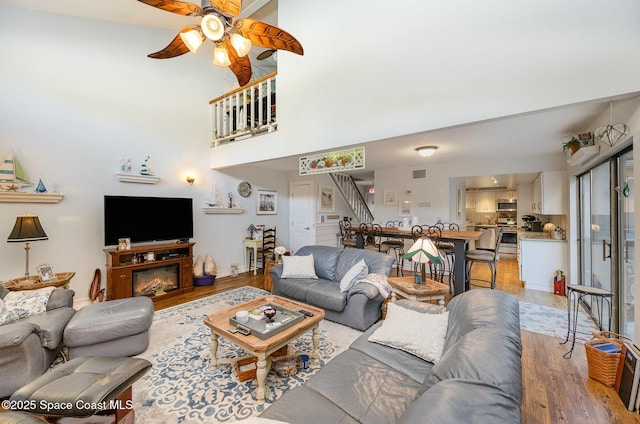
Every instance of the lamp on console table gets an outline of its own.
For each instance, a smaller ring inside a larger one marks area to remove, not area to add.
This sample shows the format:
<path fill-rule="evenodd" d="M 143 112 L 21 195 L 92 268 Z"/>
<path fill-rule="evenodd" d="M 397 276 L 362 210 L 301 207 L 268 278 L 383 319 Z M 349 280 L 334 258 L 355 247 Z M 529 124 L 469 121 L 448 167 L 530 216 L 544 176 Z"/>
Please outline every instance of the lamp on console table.
<path fill-rule="evenodd" d="M 48 238 L 41 225 L 38 216 L 32 216 L 27 211 L 26 215 L 18 216 L 13 229 L 8 238 L 7 242 L 26 242 L 24 247 L 26 256 L 25 281 L 29 281 L 29 258 L 30 242 L 32 241 L 47 240 Z"/>
<path fill-rule="evenodd" d="M 421 283 L 424 284 L 426 280 L 426 263 L 433 263 L 440 264 L 441 260 L 439 251 L 431 239 L 427 238 L 419 238 L 403 257 L 405 259 L 410 259 L 410 260 L 421 264 Z"/>

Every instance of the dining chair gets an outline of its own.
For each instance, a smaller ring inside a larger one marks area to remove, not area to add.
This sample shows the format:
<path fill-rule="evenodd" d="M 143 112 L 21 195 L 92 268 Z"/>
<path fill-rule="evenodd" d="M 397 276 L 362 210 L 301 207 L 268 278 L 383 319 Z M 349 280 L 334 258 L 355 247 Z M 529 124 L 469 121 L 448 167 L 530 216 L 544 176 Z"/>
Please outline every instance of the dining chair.
<path fill-rule="evenodd" d="M 440 252 L 444 253 L 446 268 L 450 277 L 450 294 L 453 290 L 453 286 L 455 283 L 453 279 L 455 263 L 455 247 L 453 242 L 441 239 L 435 243 Z M 456 223 L 439 223 L 435 226 L 442 231 L 446 230 L 453 231 L 459 231 L 459 225 Z"/>
<path fill-rule="evenodd" d="M 389 237 L 380 244 L 384 245 L 387 252 L 392 252 L 394 257 L 396 261 L 396 276 L 399 277 L 400 275 L 404 276 L 403 268 L 404 262 L 404 240 L 400 238 Z M 388 222 L 384 225 L 389 228 L 396 228 L 397 221 L 386 221 Z"/>
<path fill-rule="evenodd" d="M 491 284 L 490 288 L 495 290 L 497 274 L 497 264 L 499 260 L 499 256 L 498 251 L 503 235 L 504 228 L 498 227 L 495 242 L 494 248 L 478 248 L 467 251 L 465 256 L 466 262 L 466 283 L 472 286 L 471 270 L 474 263 L 484 263 L 488 265 L 491 279 L 487 280 L 476 278 L 472 280 Z"/>
<path fill-rule="evenodd" d="M 365 244 L 364 248 L 370 250 L 378 251 L 384 253 L 388 253 L 388 246 L 382 246 L 382 227 L 378 224 L 372 224 L 367 226 L 367 229 L 365 235 Z"/>
<path fill-rule="evenodd" d="M 356 242 L 355 235 L 351 231 L 347 229 L 349 227 L 345 221 L 339 221 L 339 225 L 342 248 L 351 247 L 356 247 Z"/>
<path fill-rule="evenodd" d="M 267 259 L 274 261 L 276 261 L 276 255 L 275 251 L 276 243 L 276 227 L 264 229 L 262 237 L 262 243 L 257 252 L 261 259 L 262 268 L 264 274 L 266 267 Z"/>

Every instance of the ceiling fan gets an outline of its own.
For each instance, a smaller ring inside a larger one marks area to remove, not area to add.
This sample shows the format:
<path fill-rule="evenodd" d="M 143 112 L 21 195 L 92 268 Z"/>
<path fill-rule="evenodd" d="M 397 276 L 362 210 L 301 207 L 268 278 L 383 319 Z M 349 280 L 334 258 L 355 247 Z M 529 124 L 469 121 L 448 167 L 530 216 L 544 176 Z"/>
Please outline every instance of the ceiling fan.
<path fill-rule="evenodd" d="M 278 49 L 292 52 L 300 55 L 304 54 L 301 44 L 289 33 L 277 27 L 258 20 L 243 18 L 232 20 L 240 14 L 242 6 L 242 0 L 202 0 L 202 7 L 195 4 L 178 0 L 137 0 L 143 3 L 170 12 L 187 16 L 203 16 L 200 25 L 190 25 L 182 28 L 176 36 L 164 49 L 148 55 L 149 58 L 164 59 L 179 56 L 190 51 L 194 54 L 207 38 L 215 44 L 213 59 L 214 64 L 221 66 L 228 66 L 236 76 L 240 86 L 244 86 L 250 81 L 252 73 L 250 60 L 247 55 L 252 45 L 268 48 L 272 53 Z"/>

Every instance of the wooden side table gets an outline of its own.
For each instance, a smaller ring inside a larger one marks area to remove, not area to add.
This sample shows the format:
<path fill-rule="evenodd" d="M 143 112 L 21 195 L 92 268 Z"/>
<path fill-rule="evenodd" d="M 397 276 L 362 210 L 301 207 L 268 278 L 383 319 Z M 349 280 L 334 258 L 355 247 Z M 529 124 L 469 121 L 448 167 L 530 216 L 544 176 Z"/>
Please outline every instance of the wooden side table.
<path fill-rule="evenodd" d="M 264 289 L 270 292 L 272 291 L 272 279 L 269 272 L 269 269 L 274 266 L 278 265 L 278 263 L 273 261 L 269 261 L 265 264 L 264 285 Z"/>
<path fill-rule="evenodd" d="M 439 305 L 444 305 L 445 294 L 449 292 L 449 287 L 446 285 L 430 279 L 426 279 L 424 283 L 418 284 L 414 283 L 414 277 L 394 277 L 387 279 L 392 289 L 392 302 L 396 301 L 396 294 L 408 299 L 416 301 L 426 301 L 437 300 Z"/>
<path fill-rule="evenodd" d="M 30 276 L 28 282 L 24 280 L 24 277 L 8 281 L 4 284 L 5 288 L 12 291 L 33 290 L 51 286 L 57 287 L 68 288 L 69 281 L 75 274 L 75 272 L 66 272 L 64 273 L 57 273 L 54 279 L 46 281 L 40 281 L 40 276 Z"/>

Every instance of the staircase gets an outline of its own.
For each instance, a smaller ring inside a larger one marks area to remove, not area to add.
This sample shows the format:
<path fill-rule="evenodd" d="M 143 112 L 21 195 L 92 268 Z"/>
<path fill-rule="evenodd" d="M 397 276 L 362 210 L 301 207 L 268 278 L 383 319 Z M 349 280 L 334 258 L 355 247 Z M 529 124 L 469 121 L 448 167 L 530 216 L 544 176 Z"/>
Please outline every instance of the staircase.
<path fill-rule="evenodd" d="M 352 177 L 349 175 L 337 173 L 329 173 L 329 175 L 338 189 L 342 197 L 349 206 L 355 217 L 359 223 L 369 223 L 373 222 L 374 218 Z"/>

